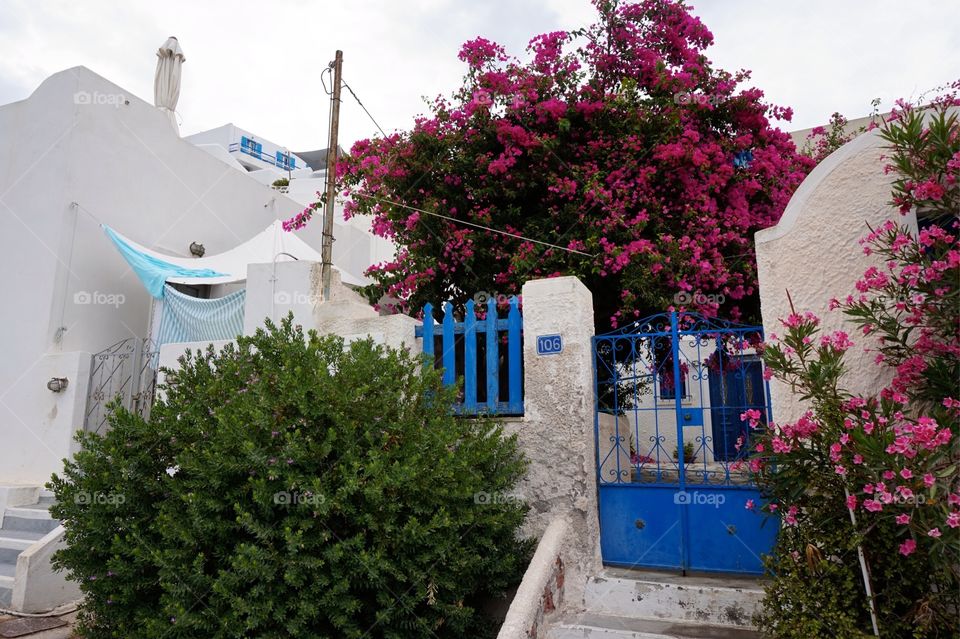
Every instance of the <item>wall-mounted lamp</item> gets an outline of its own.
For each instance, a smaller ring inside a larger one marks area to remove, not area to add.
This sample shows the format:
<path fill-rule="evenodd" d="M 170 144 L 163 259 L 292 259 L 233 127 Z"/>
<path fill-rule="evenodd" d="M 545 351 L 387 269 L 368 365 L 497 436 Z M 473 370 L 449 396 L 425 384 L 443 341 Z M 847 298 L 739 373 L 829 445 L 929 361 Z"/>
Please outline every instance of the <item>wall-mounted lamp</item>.
<path fill-rule="evenodd" d="M 49 380 L 46 385 L 49 390 L 53 392 L 58 393 L 63 392 L 67 388 L 68 384 L 68 378 L 62 378 L 54 377 Z"/>
<path fill-rule="evenodd" d="M 205 253 L 205 247 L 200 243 L 196 242 L 192 242 L 189 246 L 190 253 L 196 257 L 202 257 Z"/>

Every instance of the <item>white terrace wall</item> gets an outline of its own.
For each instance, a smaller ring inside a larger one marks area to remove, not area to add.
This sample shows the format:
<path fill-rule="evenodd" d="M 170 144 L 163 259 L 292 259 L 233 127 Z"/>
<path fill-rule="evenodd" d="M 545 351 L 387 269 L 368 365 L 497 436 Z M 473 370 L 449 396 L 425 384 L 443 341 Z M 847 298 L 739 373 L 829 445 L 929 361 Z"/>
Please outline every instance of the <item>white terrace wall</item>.
<path fill-rule="evenodd" d="M 762 318 L 766 336 L 784 333 L 779 320 L 790 313 L 789 295 L 797 312 L 811 311 L 821 317 L 824 331 L 846 330 L 858 344 L 848 352 L 848 374 L 844 381 L 852 392 L 875 392 L 886 383 L 882 368 L 873 364 L 873 355 L 865 351 L 866 342 L 840 312 L 828 310 L 831 298 L 842 299 L 855 292 L 855 282 L 869 266 L 880 263 L 875 258 L 865 255 L 857 241 L 886 220 L 895 219 L 916 225 L 915 217 L 904 219 L 890 204 L 892 178 L 883 172 L 884 142 L 876 129 L 858 137 L 829 156 L 810 173 L 794 195 L 777 226 L 757 232 L 755 236 Z M 775 420 L 782 423 L 797 419 L 805 409 L 799 400 L 784 384 L 771 380 L 771 398 Z"/>

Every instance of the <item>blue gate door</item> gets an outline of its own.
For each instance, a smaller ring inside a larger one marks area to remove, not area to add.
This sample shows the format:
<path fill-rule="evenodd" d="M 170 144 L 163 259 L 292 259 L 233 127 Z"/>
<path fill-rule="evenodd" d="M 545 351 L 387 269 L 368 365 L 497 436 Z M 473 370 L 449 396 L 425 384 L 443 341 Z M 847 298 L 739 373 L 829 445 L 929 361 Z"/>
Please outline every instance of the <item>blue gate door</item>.
<path fill-rule="evenodd" d="M 768 393 L 756 347 L 762 339 L 762 328 L 719 321 L 695 314 L 671 312 L 640 320 L 616 332 L 594 337 L 596 396 L 595 431 L 603 562 L 617 566 L 755 574 L 763 573 L 762 554 L 770 552 L 778 530 L 777 522 L 747 507 L 748 499 L 759 505 L 760 496 L 746 464 L 752 431 L 739 417 L 750 408 L 761 413 L 761 428 L 769 416 Z"/>

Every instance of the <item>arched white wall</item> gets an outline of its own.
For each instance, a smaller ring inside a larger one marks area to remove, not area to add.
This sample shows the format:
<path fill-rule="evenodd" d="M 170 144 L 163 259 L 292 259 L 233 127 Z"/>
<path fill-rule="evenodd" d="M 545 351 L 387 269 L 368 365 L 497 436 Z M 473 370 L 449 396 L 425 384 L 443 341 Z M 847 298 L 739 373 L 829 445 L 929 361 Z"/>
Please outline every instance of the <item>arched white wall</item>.
<path fill-rule="evenodd" d="M 854 393 L 876 393 L 888 380 L 882 368 L 874 364 L 874 355 L 864 351 L 873 345 L 873 338 L 864 336 L 843 317 L 841 310 L 828 311 L 831 298 L 843 299 L 849 294 L 856 294 L 855 282 L 869 266 L 879 263 L 874 257 L 864 255 L 858 240 L 888 219 L 912 223 L 890 205 L 892 177 L 883 172 L 885 144 L 877 130 L 862 134 L 829 156 L 810 173 L 795 193 L 778 224 L 755 234 L 762 319 L 766 335 L 784 333 L 780 320 L 790 313 L 788 291 L 797 312 L 811 311 L 821 317 L 824 331 L 846 330 L 857 345 L 848 352 L 846 387 Z M 785 385 L 771 379 L 771 396 L 775 422 L 784 423 L 797 419 L 805 409 Z"/>

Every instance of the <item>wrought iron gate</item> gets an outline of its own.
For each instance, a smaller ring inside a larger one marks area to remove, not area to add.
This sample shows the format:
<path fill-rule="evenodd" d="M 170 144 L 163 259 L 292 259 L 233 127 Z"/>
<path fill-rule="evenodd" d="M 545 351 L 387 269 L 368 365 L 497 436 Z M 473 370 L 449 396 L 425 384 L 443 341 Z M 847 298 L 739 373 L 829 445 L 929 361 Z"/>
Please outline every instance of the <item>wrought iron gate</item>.
<path fill-rule="evenodd" d="M 127 409 L 148 419 L 155 392 L 159 353 L 159 348 L 151 338 L 127 338 L 94 355 L 91 370 L 84 426 L 86 431 L 100 432 L 107 422 L 109 412 L 106 405 L 115 398 Z"/>
<path fill-rule="evenodd" d="M 760 494 L 745 463 L 750 447 L 751 430 L 740 416 L 748 410 L 758 410 L 762 429 L 770 416 L 769 396 L 756 346 L 762 341 L 762 328 L 709 319 L 696 314 L 671 312 L 642 319 L 620 330 L 594 338 L 596 402 L 595 426 L 602 554 L 606 564 L 634 567 L 757 574 L 764 572 L 760 556 L 771 549 L 777 533 L 777 523 L 746 507 L 749 499 L 759 504 Z"/>

